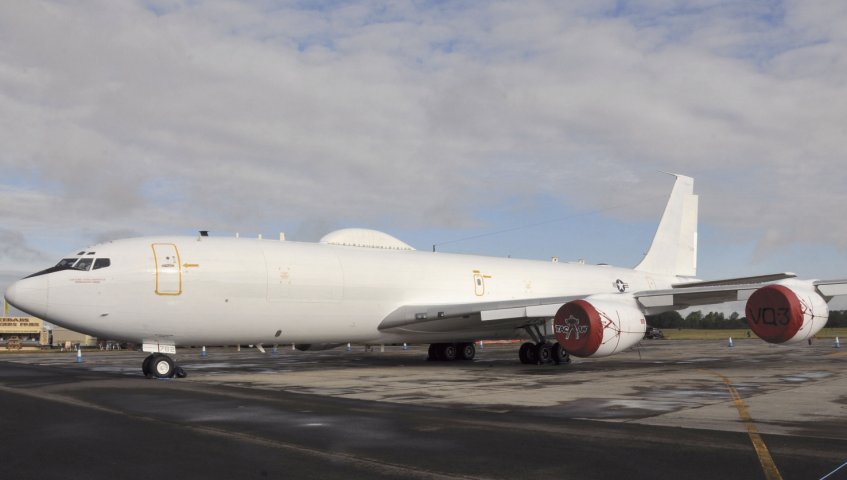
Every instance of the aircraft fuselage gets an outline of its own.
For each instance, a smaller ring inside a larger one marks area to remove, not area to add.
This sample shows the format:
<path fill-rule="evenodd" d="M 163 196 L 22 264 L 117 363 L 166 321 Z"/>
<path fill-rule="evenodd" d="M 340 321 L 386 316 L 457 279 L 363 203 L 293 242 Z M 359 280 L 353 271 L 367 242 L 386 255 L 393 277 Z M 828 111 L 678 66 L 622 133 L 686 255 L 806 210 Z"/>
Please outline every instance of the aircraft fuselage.
<path fill-rule="evenodd" d="M 404 305 L 455 304 L 604 293 L 615 294 L 669 287 L 678 278 L 613 267 L 427 252 L 238 238 L 194 237 L 149 237 L 115 241 L 91 247 L 75 257 L 108 258 L 108 267 L 84 271 L 68 269 L 30 277 L 17 283 L 12 293 L 20 307 L 52 323 L 100 337 L 134 341 L 161 340 L 180 345 L 307 343 L 380 343 L 458 341 L 456 331 L 380 331 L 379 326 L 387 316 Z M 461 334 L 464 340 L 523 337 L 523 333 L 513 326 L 499 326 L 472 317 Z"/>

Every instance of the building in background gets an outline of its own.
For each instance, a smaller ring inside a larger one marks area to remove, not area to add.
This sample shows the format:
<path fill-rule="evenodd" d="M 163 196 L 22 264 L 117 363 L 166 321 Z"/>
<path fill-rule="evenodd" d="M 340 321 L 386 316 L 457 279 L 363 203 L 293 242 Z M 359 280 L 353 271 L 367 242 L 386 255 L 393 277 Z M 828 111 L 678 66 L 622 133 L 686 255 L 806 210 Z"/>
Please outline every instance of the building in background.
<path fill-rule="evenodd" d="M 52 326 L 52 336 L 51 345 L 58 348 L 71 349 L 76 349 L 77 346 L 86 347 L 94 347 L 99 345 L 98 339 L 94 337 L 66 329 L 66 328 L 56 326 Z"/>
<path fill-rule="evenodd" d="M 4 301 L 3 315 L 0 319 L 0 350 L 29 350 L 56 347 L 63 348 L 94 347 L 99 345 L 97 338 L 60 327 L 45 324 L 43 320 L 33 317 L 9 316 L 8 304 Z"/>
<path fill-rule="evenodd" d="M 0 349 L 8 350 L 39 349 L 50 345 L 49 332 L 45 327 L 42 320 L 32 317 L 16 317 L 4 315 L 0 320 Z"/>

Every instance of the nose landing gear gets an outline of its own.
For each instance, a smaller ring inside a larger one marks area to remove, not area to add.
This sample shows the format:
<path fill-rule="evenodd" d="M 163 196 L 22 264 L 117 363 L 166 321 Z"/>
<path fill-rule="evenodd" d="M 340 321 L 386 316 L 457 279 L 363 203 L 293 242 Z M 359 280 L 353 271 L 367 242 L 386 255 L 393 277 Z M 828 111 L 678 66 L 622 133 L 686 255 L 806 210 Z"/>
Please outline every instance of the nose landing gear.
<path fill-rule="evenodd" d="M 144 359 L 142 366 L 142 371 L 146 378 L 173 378 L 175 375 L 178 379 L 188 376 L 182 367 L 177 366 L 173 360 L 167 355 L 160 353 L 153 353 Z"/>

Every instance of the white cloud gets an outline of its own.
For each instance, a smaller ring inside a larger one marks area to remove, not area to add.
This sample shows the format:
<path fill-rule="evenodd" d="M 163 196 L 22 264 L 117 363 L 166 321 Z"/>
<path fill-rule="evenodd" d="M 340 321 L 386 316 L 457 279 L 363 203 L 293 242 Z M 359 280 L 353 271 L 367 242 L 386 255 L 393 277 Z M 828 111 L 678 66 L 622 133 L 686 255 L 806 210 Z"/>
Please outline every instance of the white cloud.
<path fill-rule="evenodd" d="M 199 226 L 242 231 L 282 222 L 314 240 L 317 226 L 363 223 L 426 229 L 460 229 L 481 224 L 474 212 L 511 199 L 528 206 L 536 195 L 549 196 L 587 210 L 631 204 L 625 215 L 653 219 L 663 200 L 654 198 L 668 186 L 654 171 L 669 170 L 696 176 L 702 199 L 702 219 L 734 238 L 758 241 L 761 256 L 799 242 L 821 242 L 847 252 L 847 226 L 831 221 L 845 201 L 847 38 L 847 13 L 840 2 L 588 2 L 563 5 L 559 2 L 341 2 L 310 10 L 289 2 L 33 2 L 0 4 L 0 158 L 4 227 L 42 243 L 50 232 L 64 232 L 66 240 L 87 242 L 113 231 L 155 232 Z"/>

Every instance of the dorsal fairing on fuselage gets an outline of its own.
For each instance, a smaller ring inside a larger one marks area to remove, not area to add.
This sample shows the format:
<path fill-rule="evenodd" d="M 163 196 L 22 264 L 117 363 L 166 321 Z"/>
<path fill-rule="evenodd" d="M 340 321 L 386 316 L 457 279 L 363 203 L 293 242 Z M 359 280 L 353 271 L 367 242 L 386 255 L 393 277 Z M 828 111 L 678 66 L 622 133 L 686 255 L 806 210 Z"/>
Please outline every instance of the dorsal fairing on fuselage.
<path fill-rule="evenodd" d="M 331 232 L 320 239 L 319 243 L 323 244 L 343 246 L 355 246 L 355 247 L 411 251 L 416 249 L 391 235 L 377 230 L 358 228 L 348 228 Z"/>

